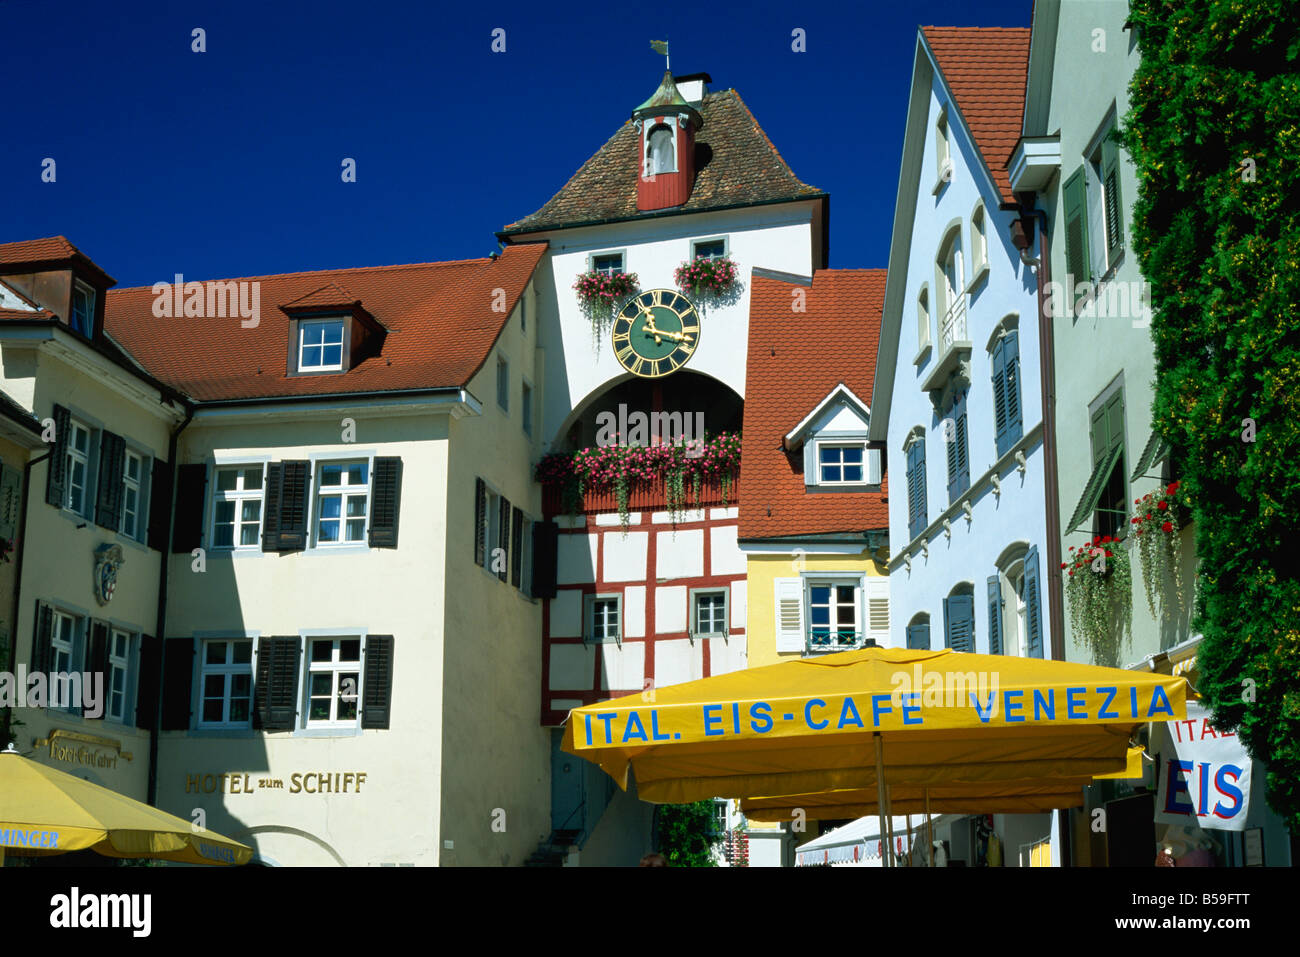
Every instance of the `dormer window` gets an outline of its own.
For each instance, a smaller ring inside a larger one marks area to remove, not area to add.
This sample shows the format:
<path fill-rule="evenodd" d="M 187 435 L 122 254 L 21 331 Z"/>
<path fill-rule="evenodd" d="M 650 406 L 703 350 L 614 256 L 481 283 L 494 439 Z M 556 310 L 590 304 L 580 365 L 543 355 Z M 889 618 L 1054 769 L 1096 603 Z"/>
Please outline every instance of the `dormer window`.
<path fill-rule="evenodd" d="M 660 123 L 651 129 L 647 138 L 647 175 L 676 172 L 676 160 L 674 146 L 674 136 L 671 128 Z"/>
<path fill-rule="evenodd" d="M 75 330 L 88 337 L 92 336 L 95 306 L 95 292 L 93 288 L 80 281 L 74 281 L 70 326 Z"/>
<path fill-rule="evenodd" d="M 784 447 L 792 452 L 803 446 L 804 482 L 810 491 L 822 488 L 857 487 L 865 491 L 881 484 L 883 467 L 882 450 L 870 447 L 868 440 L 870 410 L 850 389 L 841 383 L 806 416 L 784 439 Z"/>
<path fill-rule="evenodd" d="M 864 482 L 863 461 L 865 443 L 859 442 L 845 444 L 824 442 L 818 442 L 817 457 L 819 473 L 818 485 L 851 484 L 860 484 Z"/>
<path fill-rule="evenodd" d="M 299 337 L 298 370 L 302 372 L 337 371 L 343 369 L 344 319 L 330 319 L 326 320 L 303 321 L 299 327 Z"/>

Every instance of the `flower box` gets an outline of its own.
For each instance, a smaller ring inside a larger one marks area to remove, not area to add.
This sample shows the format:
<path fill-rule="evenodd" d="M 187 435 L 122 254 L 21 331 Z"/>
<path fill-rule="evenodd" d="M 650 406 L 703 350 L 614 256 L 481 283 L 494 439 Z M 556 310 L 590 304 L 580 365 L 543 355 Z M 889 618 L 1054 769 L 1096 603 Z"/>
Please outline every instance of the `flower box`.
<path fill-rule="evenodd" d="M 727 296 L 736 286 L 739 273 L 737 265 L 728 255 L 714 258 L 699 258 L 681 263 L 674 272 L 674 280 L 681 291 L 689 296 L 702 299 L 719 298 Z"/>

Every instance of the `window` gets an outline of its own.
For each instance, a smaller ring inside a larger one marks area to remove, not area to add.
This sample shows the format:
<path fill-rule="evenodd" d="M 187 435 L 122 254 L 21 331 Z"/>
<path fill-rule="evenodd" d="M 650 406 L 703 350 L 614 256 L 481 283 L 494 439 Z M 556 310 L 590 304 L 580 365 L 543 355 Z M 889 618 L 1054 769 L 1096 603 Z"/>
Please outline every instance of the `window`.
<path fill-rule="evenodd" d="M 212 538 L 214 548 L 256 547 L 259 543 L 263 498 L 263 465 L 222 467 L 216 470 L 216 479 Z"/>
<path fill-rule="evenodd" d="M 56 611 L 52 614 L 52 626 L 50 638 L 51 649 L 50 664 L 52 673 L 65 673 L 80 669 L 73 666 L 74 649 L 76 637 L 77 619 L 68 614 Z"/>
<path fill-rule="evenodd" d="M 947 113 L 945 108 L 941 111 L 936 124 L 936 158 L 938 178 L 940 182 L 948 181 L 951 177 L 951 161 Z"/>
<path fill-rule="evenodd" d="M 365 542 L 368 497 L 369 493 L 369 464 L 365 462 L 322 463 L 318 473 L 317 496 L 317 545 L 345 544 Z"/>
<path fill-rule="evenodd" d="M 717 590 L 715 591 L 697 591 L 693 593 L 693 618 L 692 633 L 694 637 L 709 636 L 724 636 L 728 634 L 727 608 L 727 590 Z"/>
<path fill-rule="evenodd" d="M 89 462 L 91 437 L 89 428 L 81 423 L 74 420 L 70 422 L 70 436 L 65 448 L 65 472 L 67 484 L 67 496 L 64 506 L 77 514 L 85 516 L 89 507 Z"/>
<path fill-rule="evenodd" d="M 864 447 L 857 443 L 843 445 L 819 443 L 818 452 L 819 484 L 855 484 L 864 482 L 863 458 Z"/>
<path fill-rule="evenodd" d="M 909 513 L 909 539 L 916 539 L 926 527 L 928 518 L 925 461 L 925 436 L 914 433 L 910 442 L 905 448 L 907 463 L 907 482 Z"/>
<path fill-rule="evenodd" d="M 1123 537 L 1127 530 L 1127 490 L 1125 466 L 1124 415 L 1123 390 L 1118 386 L 1109 390 L 1090 407 L 1092 456 L 1093 468 L 1066 529 L 1066 534 L 1080 529 L 1091 520 L 1094 535 Z"/>
<path fill-rule="evenodd" d="M 121 532 L 131 538 L 138 538 L 140 529 L 140 514 L 142 498 L 142 479 L 144 472 L 143 458 L 139 455 L 127 450 L 124 457 L 123 491 Z"/>
<path fill-rule="evenodd" d="M 621 610 L 621 596 L 593 596 L 586 597 L 586 616 L 585 641 L 599 643 L 614 641 L 621 645 L 620 614 Z"/>
<path fill-rule="evenodd" d="M 504 357 L 498 356 L 497 369 L 497 398 L 498 404 L 503 411 L 508 411 L 509 383 L 509 372 L 508 363 Z"/>
<path fill-rule="evenodd" d="M 533 426 L 532 422 L 533 408 L 532 387 L 524 380 L 521 390 L 521 405 L 522 427 L 525 434 L 531 437 L 533 433 Z"/>
<path fill-rule="evenodd" d="M 777 633 L 777 651 L 814 654 L 860 648 L 868 637 L 882 646 L 888 642 L 889 614 L 889 586 L 886 578 L 869 578 L 863 574 L 831 573 L 805 577 L 778 578 L 774 580 Z"/>
<path fill-rule="evenodd" d="M 248 639 L 208 640 L 202 643 L 200 663 L 200 704 L 199 727 L 224 726 L 250 727 L 252 703 L 252 641 Z"/>
<path fill-rule="evenodd" d="M 354 727 L 357 720 L 361 670 L 361 638 L 326 638 L 309 640 L 307 697 L 307 727 L 333 726 Z"/>
<path fill-rule="evenodd" d="M 647 162 L 646 166 L 647 176 L 663 173 L 675 172 L 676 168 L 673 130 L 669 127 L 661 124 L 655 126 L 651 129 L 647 138 Z"/>
<path fill-rule="evenodd" d="M 1010 551 L 1009 557 L 1001 561 L 998 573 L 988 577 L 989 653 L 994 654 L 1007 654 L 1025 657 L 1043 657 L 1041 614 L 1039 605 L 1038 562 L 1037 548 L 1021 546 Z"/>
<path fill-rule="evenodd" d="M 946 350 L 953 342 L 967 340 L 966 309 L 962 260 L 960 245 L 960 229 L 953 228 L 937 259 L 939 270 L 939 289 L 941 300 L 940 350 Z"/>
<path fill-rule="evenodd" d="M 928 287 L 923 286 L 920 291 L 917 304 L 917 321 L 918 351 L 931 344 L 930 327 L 930 317 Z"/>
<path fill-rule="evenodd" d="M 929 615 L 924 613 L 916 615 L 906 629 L 906 647 L 911 650 L 930 650 L 930 620 Z"/>
<path fill-rule="evenodd" d="M 621 274 L 624 270 L 622 253 L 611 253 L 591 256 L 591 271 L 610 275 Z"/>
<path fill-rule="evenodd" d="M 693 242 L 693 259 L 712 259 L 721 258 L 726 255 L 726 239 L 713 239 Z"/>
<path fill-rule="evenodd" d="M 728 829 L 728 806 L 729 802 L 725 799 L 714 799 L 713 806 L 714 815 L 712 823 L 713 829 L 712 833 L 716 835 L 721 835 L 726 833 Z"/>
<path fill-rule="evenodd" d="M 300 344 L 297 369 L 301 371 L 322 371 L 341 370 L 344 338 L 344 320 L 339 320 L 301 321 L 299 328 Z"/>
<path fill-rule="evenodd" d="M 1023 433 L 1018 345 L 1018 330 L 1009 330 L 999 337 L 993 347 L 991 355 L 993 401 L 995 426 L 995 447 L 999 458 L 1012 448 L 1022 437 Z"/>
<path fill-rule="evenodd" d="M 982 269 L 986 268 L 988 264 L 987 242 L 984 207 L 982 203 L 976 207 L 972 215 L 971 226 L 971 255 L 973 276 L 977 277 Z"/>
<path fill-rule="evenodd" d="M 111 642 L 108 652 L 108 690 L 107 716 L 109 720 L 125 723 L 129 704 L 128 700 L 127 681 L 130 665 L 130 654 L 132 635 L 114 628 L 111 632 Z"/>
<path fill-rule="evenodd" d="M 949 505 L 955 504 L 958 499 L 970 486 L 968 447 L 968 434 L 966 400 L 967 392 L 964 390 L 955 395 L 945 417 L 942 427 L 946 447 Z"/>
<path fill-rule="evenodd" d="M 1113 138 L 1115 128 L 1111 119 L 1101 140 L 1091 151 L 1087 159 L 1088 218 L 1093 242 L 1090 252 L 1095 263 L 1105 263 L 1107 272 L 1114 266 L 1123 243 L 1122 214 L 1120 194 L 1119 149 Z"/>
<path fill-rule="evenodd" d="M 87 285 L 79 281 L 75 281 L 73 290 L 71 324 L 72 328 L 86 336 L 92 336 L 95 305 L 95 291 Z"/>
<path fill-rule="evenodd" d="M 859 617 L 860 594 L 857 584 L 848 582 L 810 581 L 808 585 L 809 629 L 809 649 L 836 649 L 856 647 L 861 636 Z"/>

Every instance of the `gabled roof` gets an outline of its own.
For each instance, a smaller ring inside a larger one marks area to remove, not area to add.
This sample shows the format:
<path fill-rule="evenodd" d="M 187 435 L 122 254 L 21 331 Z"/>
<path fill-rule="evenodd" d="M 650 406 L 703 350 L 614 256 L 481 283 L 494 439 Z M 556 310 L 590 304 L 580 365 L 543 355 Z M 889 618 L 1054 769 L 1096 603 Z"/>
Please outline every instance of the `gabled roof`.
<path fill-rule="evenodd" d="M 671 212 L 690 212 L 741 205 L 816 198 L 828 194 L 799 180 L 768 138 L 736 91 L 728 89 L 707 94 L 698 109 L 704 124 L 696 138 L 696 181 L 688 201 Z M 608 221 L 644 217 L 637 211 L 637 182 L 640 171 L 640 151 L 633 122 L 629 119 L 540 210 L 506 227 L 498 236 L 503 238 L 522 233 Z"/>
<path fill-rule="evenodd" d="M 922 33 L 955 100 L 964 122 L 1004 199 L 1009 202 L 1014 200 L 1007 171 L 1008 158 L 1021 134 L 1028 69 L 1030 28 L 972 27 L 944 27 L 922 26 Z"/>
<path fill-rule="evenodd" d="M 865 424 L 869 422 L 870 412 L 869 407 L 841 381 L 831 392 L 808 413 L 783 439 L 786 448 L 793 450 L 805 441 L 814 424 L 822 414 L 833 406 L 841 403 L 855 411 Z"/>
<path fill-rule="evenodd" d="M 116 281 L 63 236 L 45 238 L 6 243 L 0 243 L 0 273 L 13 273 L 22 271 L 23 267 L 36 267 L 32 271 L 64 264 L 75 264 L 106 287 L 114 285 Z"/>
<path fill-rule="evenodd" d="M 755 273 L 752 281 L 742 451 L 743 493 L 740 513 L 739 538 L 748 540 L 888 528 L 887 476 L 880 492 L 813 493 L 805 490 L 802 455 L 782 449 L 783 438 L 842 384 L 856 395 L 871 395 L 886 275 L 884 269 L 816 270 L 809 288 Z M 792 311 L 792 291 L 804 290 L 806 312 Z"/>
<path fill-rule="evenodd" d="M 108 333 L 162 381 L 200 401 L 215 401 L 464 387 L 483 364 L 546 249 L 544 242 L 509 247 L 500 256 L 451 262 L 356 268 L 252 277 L 233 282 L 259 282 L 259 323 L 244 329 L 241 318 L 160 318 L 153 315 L 155 296 L 150 286 L 112 291 L 107 295 L 105 325 Z M 368 313 L 388 329 L 380 353 L 339 374 L 286 376 L 290 319 L 281 306 L 342 297 L 345 302 L 360 300 Z M 505 310 L 494 310 L 500 303 L 496 289 L 505 290 Z"/>
<path fill-rule="evenodd" d="M 287 303 L 282 304 L 281 308 L 287 311 L 321 308 L 329 308 L 355 305 L 359 301 L 359 297 L 349 292 L 337 283 L 332 281 L 299 298 Z"/>

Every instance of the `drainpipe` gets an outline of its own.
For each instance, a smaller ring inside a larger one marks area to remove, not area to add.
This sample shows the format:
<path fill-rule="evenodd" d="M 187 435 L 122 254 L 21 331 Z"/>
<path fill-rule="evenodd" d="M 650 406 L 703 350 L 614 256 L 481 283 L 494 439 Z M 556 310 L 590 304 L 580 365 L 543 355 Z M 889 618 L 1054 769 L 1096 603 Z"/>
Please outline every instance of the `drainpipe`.
<path fill-rule="evenodd" d="M 53 453 L 52 449 L 37 457 L 28 461 L 24 468 L 22 489 L 21 493 L 22 515 L 16 537 L 19 544 L 15 560 L 14 581 L 14 591 L 10 618 L 11 624 L 8 645 L 7 667 L 13 668 L 16 660 L 18 621 L 26 538 L 27 516 L 28 515 L 31 471 L 33 466 L 50 458 Z M 13 709 L 6 709 L 2 726 L 0 730 L 0 744 L 7 746 Z"/>
<path fill-rule="evenodd" d="M 171 496 L 168 512 L 167 532 L 161 552 L 158 591 L 158 599 L 155 631 L 159 656 L 158 660 L 159 674 L 158 694 L 150 720 L 149 732 L 150 736 L 146 803 L 156 807 L 158 741 L 162 696 L 163 662 L 162 653 L 165 643 L 165 624 L 168 580 L 177 480 L 177 451 L 179 434 L 188 426 L 194 415 L 193 408 L 187 406 L 185 418 L 170 435 L 168 449 L 168 461 L 172 469 Z"/>

